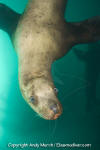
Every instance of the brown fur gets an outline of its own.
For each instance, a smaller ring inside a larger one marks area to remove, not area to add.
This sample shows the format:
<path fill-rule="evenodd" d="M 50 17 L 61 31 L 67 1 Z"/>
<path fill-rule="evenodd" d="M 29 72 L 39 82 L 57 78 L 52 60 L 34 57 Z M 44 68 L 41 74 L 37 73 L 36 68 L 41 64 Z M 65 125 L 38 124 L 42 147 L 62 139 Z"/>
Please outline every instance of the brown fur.
<path fill-rule="evenodd" d="M 93 39 L 92 35 L 88 30 L 87 26 L 89 27 L 87 20 L 85 23 L 79 24 L 66 23 L 63 17 L 63 13 L 65 8 L 65 0 L 29 0 L 29 2 L 25 11 L 21 18 L 20 19 L 17 28 L 13 37 L 13 43 L 18 55 L 19 65 L 19 77 L 20 87 L 22 91 L 22 93 L 25 99 L 32 108 L 41 116 L 46 119 L 56 119 L 61 114 L 62 110 L 62 108 L 59 101 L 58 101 L 56 93 L 54 89 L 55 87 L 52 80 L 51 71 L 51 64 L 57 59 L 65 55 L 72 46 L 80 42 L 85 42 L 89 40 Z M 30 97 L 34 97 L 34 101 L 30 101 Z M 54 112 L 56 108 L 56 115 Z M 52 105 L 53 107 L 54 105 L 53 110 L 52 109 Z M 88 37 L 85 36 L 88 35 Z"/>
<path fill-rule="evenodd" d="M 29 1 L 29 3 L 25 11 L 20 20 L 16 31 L 14 35 L 14 46 L 18 54 L 19 62 L 19 77 L 20 85 L 23 95 L 26 100 L 35 111 L 40 115 L 46 119 L 55 119 L 61 114 L 62 110 L 61 106 L 58 100 L 57 101 L 56 93 L 54 90 L 55 87 L 52 80 L 51 73 L 51 65 L 53 61 L 59 58 L 64 55 L 65 52 L 61 50 L 64 49 L 69 49 L 71 46 L 72 41 L 71 40 L 72 38 L 66 29 L 66 24 L 63 18 L 63 11 L 65 3 L 65 1 L 59 0 L 61 1 L 55 0 L 32 0 L 34 1 Z M 55 118 L 53 113 L 50 109 L 50 105 L 54 105 L 52 104 L 57 104 L 58 114 Z M 37 105 L 33 104 L 29 102 L 29 98 L 34 95 L 35 102 Z M 70 39 L 70 44 L 69 42 Z"/>

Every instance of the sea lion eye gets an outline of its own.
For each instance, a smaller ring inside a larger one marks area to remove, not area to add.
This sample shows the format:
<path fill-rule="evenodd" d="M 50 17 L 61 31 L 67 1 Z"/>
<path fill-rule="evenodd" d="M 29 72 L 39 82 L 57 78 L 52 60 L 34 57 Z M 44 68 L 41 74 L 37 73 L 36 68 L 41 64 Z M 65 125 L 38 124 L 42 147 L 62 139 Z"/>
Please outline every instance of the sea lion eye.
<path fill-rule="evenodd" d="M 56 88 L 54 88 L 54 90 L 57 94 L 58 93 L 58 89 Z"/>
<path fill-rule="evenodd" d="M 37 105 L 38 103 L 38 101 L 33 97 L 35 96 L 31 96 L 29 99 L 30 103 L 34 105 Z"/>
<path fill-rule="evenodd" d="M 30 102 L 32 102 L 33 103 L 35 99 L 34 98 L 32 95 L 30 98 Z"/>

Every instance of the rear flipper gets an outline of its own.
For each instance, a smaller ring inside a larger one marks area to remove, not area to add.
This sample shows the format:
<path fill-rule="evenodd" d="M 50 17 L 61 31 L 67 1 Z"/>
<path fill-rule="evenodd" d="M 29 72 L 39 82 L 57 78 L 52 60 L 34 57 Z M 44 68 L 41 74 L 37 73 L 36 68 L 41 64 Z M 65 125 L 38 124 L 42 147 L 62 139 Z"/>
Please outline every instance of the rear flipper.
<path fill-rule="evenodd" d="M 75 40 L 75 44 L 84 43 L 94 42 L 100 40 L 100 17 L 92 17 L 94 18 L 90 19 L 80 22 L 76 23 L 69 23 L 68 22 L 69 26 L 72 36 L 74 36 Z"/>
<path fill-rule="evenodd" d="M 4 4 L 0 4 L 0 29 L 5 31 L 8 32 L 9 35 L 11 36 L 15 30 L 19 19 L 20 18 L 20 14 L 19 14 L 15 12 L 11 9 L 5 5 Z"/>

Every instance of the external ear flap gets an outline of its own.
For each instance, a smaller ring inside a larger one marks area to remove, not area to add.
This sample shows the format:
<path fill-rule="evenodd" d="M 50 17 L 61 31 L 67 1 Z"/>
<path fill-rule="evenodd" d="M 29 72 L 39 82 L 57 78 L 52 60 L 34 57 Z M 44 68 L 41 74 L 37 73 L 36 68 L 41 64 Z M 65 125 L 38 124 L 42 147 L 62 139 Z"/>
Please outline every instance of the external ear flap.
<path fill-rule="evenodd" d="M 0 4 L 0 29 L 4 30 L 9 33 L 10 37 L 12 35 L 16 28 L 18 21 L 20 17 L 20 14 L 19 14 L 15 12 L 11 9 L 5 5 L 4 4 Z"/>
<path fill-rule="evenodd" d="M 100 17 L 93 17 L 92 19 L 88 19 L 84 21 L 80 22 L 72 23 L 68 23 L 70 28 L 71 28 L 71 33 L 75 38 L 75 42 L 76 44 L 80 43 L 84 43 L 93 42 L 100 40 Z"/>

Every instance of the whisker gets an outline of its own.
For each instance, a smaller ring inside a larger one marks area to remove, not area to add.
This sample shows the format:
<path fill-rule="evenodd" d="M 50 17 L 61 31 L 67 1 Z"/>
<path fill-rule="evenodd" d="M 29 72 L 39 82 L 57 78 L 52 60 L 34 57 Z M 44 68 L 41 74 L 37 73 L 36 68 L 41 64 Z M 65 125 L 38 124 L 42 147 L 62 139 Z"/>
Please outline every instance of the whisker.
<path fill-rule="evenodd" d="M 49 132 L 51 129 L 50 125 L 51 121 L 49 119 Z"/>
<path fill-rule="evenodd" d="M 40 119 L 40 116 L 38 114 L 34 114 L 36 115 L 32 118 L 36 119 Z"/>
<path fill-rule="evenodd" d="M 55 125 L 53 125 L 53 129 L 54 130 L 50 131 L 49 136 L 50 137 L 46 138 L 46 142 L 49 143 L 51 143 L 52 138 L 55 138 L 53 137 L 56 130 L 57 124 L 57 120 L 55 120 Z M 51 121 L 51 119 L 49 122 L 49 126 Z"/>
<path fill-rule="evenodd" d="M 50 136 L 48 137 L 53 138 L 54 135 L 56 131 L 57 125 L 57 118 L 55 121 L 55 126 L 54 124 L 53 129 Z"/>
<path fill-rule="evenodd" d="M 58 77 L 59 78 L 58 76 L 64 77 L 69 76 L 67 77 L 74 78 L 80 80 L 84 82 L 87 82 L 88 84 L 88 80 L 86 80 L 80 77 L 75 76 L 77 75 L 67 73 L 66 71 L 66 73 L 62 73 L 60 70 L 59 72 L 56 70 L 54 70 L 54 75 Z M 56 71 L 56 72 L 55 73 L 55 71 Z"/>
<path fill-rule="evenodd" d="M 65 98 L 71 96 L 80 90 L 90 86 L 90 84 L 88 84 L 83 86 L 82 86 L 72 91 L 63 97 L 64 100 Z"/>

